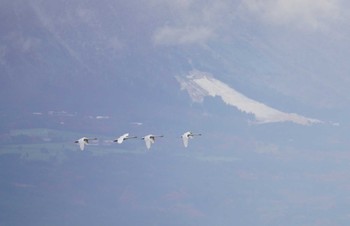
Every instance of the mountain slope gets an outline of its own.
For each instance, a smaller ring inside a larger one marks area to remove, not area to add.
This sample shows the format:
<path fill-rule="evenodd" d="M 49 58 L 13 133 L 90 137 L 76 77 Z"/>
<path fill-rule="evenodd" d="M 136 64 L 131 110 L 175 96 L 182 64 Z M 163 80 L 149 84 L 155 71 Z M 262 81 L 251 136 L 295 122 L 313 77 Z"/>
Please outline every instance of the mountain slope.
<path fill-rule="evenodd" d="M 180 82 L 182 89 L 186 89 L 193 100 L 198 102 L 202 102 L 205 96 L 210 96 L 214 97 L 217 96 L 221 97 L 224 102 L 228 105 L 238 108 L 239 110 L 248 114 L 253 114 L 259 124 L 260 123 L 282 122 L 289 121 L 303 125 L 310 125 L 316 123 L 320 123 L 321 121 L 316 119 L 308 118 L 299 115 L 294 113 L 286 113 L 270 107 L 264 104 L 251 99 L 245 96 L 218 80 L 217 80 L 210 75 L 199 71 L 191 71 L 188 76 L 184 79 L 178 76 L 178 81 Z"/>

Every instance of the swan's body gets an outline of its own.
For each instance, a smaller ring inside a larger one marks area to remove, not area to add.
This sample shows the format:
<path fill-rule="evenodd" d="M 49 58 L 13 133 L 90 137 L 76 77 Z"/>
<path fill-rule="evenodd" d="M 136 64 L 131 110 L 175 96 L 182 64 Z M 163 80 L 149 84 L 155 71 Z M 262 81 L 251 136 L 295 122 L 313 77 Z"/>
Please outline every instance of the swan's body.
<path fill-rule="evenodd" d="M 150 149 L 151 145 L 155 142 L 155 138 L 158 137 L 163 137 L 163 135 L 155 135 L 149 134 L 151 135 L 148 135 L 142 138 L 145 142 L 147 149 Z"/>
<path fill-rule="evenodd" d="M 194 136 L 201 136 L 201 134 L 195 134 L 191 132 L 185 132 L 181 137 L 183 141 L 184 146 L 187 147 L 188 147 L 188 145 L 189 139 L 193 139 Z"/>
<path fill-rule="evenodd" d="M 78 143 L 81 151 L 83 151 L 86 144 L 87 146 L 88 144 L 90 139 L 91 140 L 97 140 L 97 138 L 91 138 L 83 137 L 75 141 L 75 143 Z"/>
<path fill-rule="evenodd" d="M 134 138 L 138 138 L 135 136 L 131 136 L 133 137 L 129 136 L 129 133 L 126 133 L 122 135 L 121 136 L 114 140 L 114 142 L 118 142 L 116 143 L 120 144 L 125 140 Z"/>

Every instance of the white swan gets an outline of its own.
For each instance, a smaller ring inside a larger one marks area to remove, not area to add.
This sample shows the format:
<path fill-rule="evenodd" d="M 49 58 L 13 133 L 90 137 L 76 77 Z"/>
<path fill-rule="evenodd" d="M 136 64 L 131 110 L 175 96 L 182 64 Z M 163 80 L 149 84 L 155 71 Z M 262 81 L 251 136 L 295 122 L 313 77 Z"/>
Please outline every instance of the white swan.
<path fill-rule="evenodd" d="M 134 138 L 138 138 L 135 136 L 129 136 L 129 133 L 126 133 L 122 135 L 121 136 L 114 140 L 114 142 L 118 142 L 116 143 L 120 144 L 125 140 Z"/>
<path fill-rule="evenodd" d="M 145 141 L 145 142 L 147 149 L 150 149 L 152 143 L 153 144 L 155 142 L 155 138 L 158 137 L 165 137 L 162 135 L 155 135 L 149 134 L 151 135 L 147 135 L 141 138 Z"/>
<path fill-rule="evenodd" d="M 188 145 L 189 139 L 193 139 L 194 136 L 201 136 L 201 134 L 195 134 L 191 132 L 185 132 L 181 137 L 183 141 L 184 146 L 187 147 L 188 147 Z"/>
<path fill-rule="evenodd" d="M 89 142 L 89 140 L 97 140 L 97 138 L 91 138 L 83 137 L 75 141 L 75 143 L 78 143 L 80 147 L 81 151 L 83 151 L 86 144 L 87 146 Z"/>

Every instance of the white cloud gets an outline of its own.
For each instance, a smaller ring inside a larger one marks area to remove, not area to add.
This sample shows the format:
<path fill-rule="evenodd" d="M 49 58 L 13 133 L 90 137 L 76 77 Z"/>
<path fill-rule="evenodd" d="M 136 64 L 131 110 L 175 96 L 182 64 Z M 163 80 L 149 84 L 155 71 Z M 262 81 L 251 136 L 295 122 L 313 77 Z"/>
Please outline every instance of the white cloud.
<path fill-rule="evenodd" d="M 199 44 L 204 43 L 213 37 L 214 35 L 213 31 L 209 28 L 205 27 L 193 27 L 177 28 L 166 26 L 162 28 L 161 28 L 156 31 L 154 35 L 153 40 L 155 44 L 164 45 L 190 44 L 194 44 L 198 43 Z"/>
<path fill-rule="evenodd" d="M 250 11 L 255 13 L 264 20 L 271 23 L 278 25 L 292 25 L 298 28 L 318 30 L 327 28 L 328 25 L 334 21 L 340 16 L 340 3 L 336 0 L 243 0 L 245 5 Z"/>
<path fill-rule="evenodd" d="M 146 3 L 148 3 L 152 5 L 153 6 L 165 5 L 165 6 L 170 7 L 174 9 L 186 10 L 187 9 L 190 7 L 194 0 L 147 0 Z"/>
<path fill-rule="evenodd" d="M 153 40 L 155 44 L 168 45 L 204 44 L 209 41 L 220 36 L 220 32 L 223 27 L 226 28 L 228 27 L 232 18 L 231 15 L 235 10 L 232 8 L 238 8 L 238 4 L 233 4 L 226 0 L 220 0 L 212 2 L 211 1 L 195 0 L 184 0 L 166 1 L 152 0 L 152 2 L 155 6 L 152 10 L 160 15 L 163 15 L 165 23 L 157 28 L 153 34 Z"/>

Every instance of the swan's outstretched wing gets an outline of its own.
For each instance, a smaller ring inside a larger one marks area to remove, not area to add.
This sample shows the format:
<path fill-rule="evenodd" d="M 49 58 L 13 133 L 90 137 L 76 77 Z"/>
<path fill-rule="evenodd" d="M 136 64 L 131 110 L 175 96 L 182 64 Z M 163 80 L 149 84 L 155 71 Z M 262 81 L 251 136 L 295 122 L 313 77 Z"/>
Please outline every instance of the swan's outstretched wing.
<path fill-rule="evenodd" d="M 85 143 L 86 143 L 84 139 L 86 138 L 84 137 L 82 138 L 81 138 L 75 141 L 74 143 L 78 143 L 81 151 L 85 150 L 84 149 Z"/>
<path fill-rule="evenodd" d="M 83 140 L 79 140 L 79 142 L 80 150 L 83 151 L 85 146 L 85 141 Z"/>
<path fill-rule="evenodd" d="M 190 138 L 192 138 L 191 133 L 192 132 L 186 132 L 180 137 L 182 137 L 183 143 L 185 147 L 188 147 L 188 143 Z"/>
<path fill-rule="evenodd" d="M 147 149 L 151 149 L 150 148 L 153 143 L 155 143 L 155 138 L 158 137 L 163 137 L 163 135 L 155 135 L 149 134 L 151 135 L 148 135 L 142 138 L 143 140 L 144 138 Z"/>
<path fill-rule="evenodd" d="M 149 137 L 146 137 L 144 138 L 147 149 L 150 149 L 152 143 L 154 143 L 154 140 Z"/>
<path fill-rule="evenodd" d="M 77 143 L 78 143 L 81 151 L 83 151 L 86 144 L 87 145 L 89 144 L 89 140 L 97 140 L 97 138 L 90 138 L 85 137 L 81 138 L 78 140 L 74 142 Z"/>
<path fill-rule="evenodd" d="M 183 143 L 185 147 L 189 147 L 188 146 L 189 137 L 184 135 L 182 137 Z"/>
<path fill-rule="evenodd" d="M 116 140 L 118 144 L 121 144 L 126 138 L 127 140 L 127 138 L 129 135 L 129 133 L 126 133 L 121 136 Z"/>

